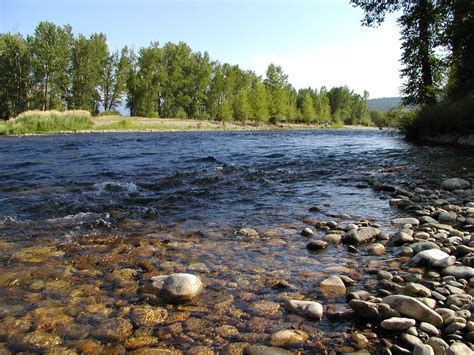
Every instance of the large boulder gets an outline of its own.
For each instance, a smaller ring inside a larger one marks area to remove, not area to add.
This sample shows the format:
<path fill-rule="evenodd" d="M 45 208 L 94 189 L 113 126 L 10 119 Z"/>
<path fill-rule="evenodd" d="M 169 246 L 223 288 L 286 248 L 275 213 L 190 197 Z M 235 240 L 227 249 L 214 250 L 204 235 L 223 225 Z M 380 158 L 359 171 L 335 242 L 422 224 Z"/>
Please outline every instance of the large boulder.
<path fill-rule="evenodd" d="M 471 279 L 469 278 L 474 277 L 474 268 L 467 266 L 456 265 L 452 265 L 442 269 L 442 275 L 449 275 L 458 278 Z"/>
<path fill-rule="evenodd" d="M 384 298 L 383 302 L 387 304 L 392 308 L 396 310 L 401 314 L 407 317 L 415 319 L 421 321 L 427 322 L 437 327 L 441 326 L 443 323 L 443 318 L 437 313 L 431 309 L 426 305 L 420 301 L 415 298 L 409 296 L 401 295 L 391 295 Z"/>
<path fill-rule="evenodd" d="M 467 181 L 463 179 L 459 178 L 453 178 L 445 180 L 440 184 L 442 189 L 450 191 L 462 189 L 466 189 L 470 187 L 470 183 Z"/>
<path fill-rule="evenodd" d="M 378 228 L 370 227 L 362 227 L 357 230 L 351 229 L 346 233 L 344 235 L 341 240 L 343 244 L 355 245 L 371 241 L 373 239 L 378 236 L 381 232 Z"/>
<path fill-rule="evenodd" d="M 449 257 L 449 254 L 448 254 L 443 251 L 439 249 L 427 249 L 429 250 L 424 250 L 418 253 L 412 258 L 412 263 L 417 264 L 423 262 L 430 264 L 432 264 L 439 261 Z"/>

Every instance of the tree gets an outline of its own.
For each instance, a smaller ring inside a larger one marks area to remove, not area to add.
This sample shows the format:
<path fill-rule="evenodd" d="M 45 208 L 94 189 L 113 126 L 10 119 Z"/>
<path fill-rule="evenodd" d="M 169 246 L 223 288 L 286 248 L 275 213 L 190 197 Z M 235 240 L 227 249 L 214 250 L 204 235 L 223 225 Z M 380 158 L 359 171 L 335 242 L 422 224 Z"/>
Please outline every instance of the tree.
<path fill-rule="evenodd" d="M 234 104 L 234 117 L 238 120 L 244 122 L 251 117 L 252 112 L 249 97 L 248 91 L 246 87 L 244 87 L 239 90 L 235 99 Z"/>
<path fill-rule="evenodd" d="M 250 98 L 252 113 L 252 115 L 256 122 L 265 122 L 268 118 L 268 104 L 266 88 L 259 78 L 255 80 L 251 90 Z"/>
<path fill-rule="evenodd" d="M 272 63 L 268 67 L 266 73 L 266 78 L 264 81 L 268 94 L 269 98 L 269 109 L 268 109 L 270 117 L 275 120 L 280 120 L 286 118 L 287 95 L 285 91 L 288 85 L 288 77 L 283 71 L 281 67 L 276 65 Z"/>
<path fill-rule="evenodd" d="M 89 39 L 80 34 L 73 42 L 71 58 L 72 63 L 71 68 L 71 75 L 72 87 L 70 100 L 70 107 L 76 109 L 83 109 L 92 112 L 98 112 L 98 106 L 100 101 L 99 88 L 100 83 L 104 75 L 109 54 L 105 35 L 101 33 L 99 34 L 92 34 Z"/>
<path fill-rule="evenodd" d="M 326 88 L 322 87 L 319 92 L 319 94 L 315 92 L 313 99 L 315 107 L 316 120 L 321 123 L 328 123 L 331 119 L 331 109 L 328 94 Z"/>
<path fill-rule="evenodd" d="M 40 22 L 35 31 L 34 36 L 28 36 L 27 42 L 30 52 L 34 82 L 38 90 L 38 102 L 43 111 L 53 108 L 63 108 L 68 92 L 69 84 L 69 79 L 68 72 L 70 60 L 70 51 L 72 39 L 72 28 L 68 25 L 61 27 L 57 26 L 49 22 Z"/>
<path fill-rule="evenodd" d="M 333 88 L 328 92 L 328 96 L 330 104 L 331 110 L 331 114 L 333 118 L 336 122 L 346 122 L 350 119 L 352 111 L 352 100 L 353 92 L 346 86 L 340 87 Z"/>
<path fill-rule="evenodd" d="M 351 0 L 352 4 L 360 7 L 366 12 L 362 24 L 369 26 L 380 25 L 384 20 L 386 14 L 402 9 L 403 13 L 399 19 L 399 23 L 401 27 L 402 53 L 401 61 L 404 67 L 400 73 L 405 80 L 402 90 L 405 96 L 403 100 L 405 104 L 420 105 L 429 105 L 435 103 L 438 95 L 441 83 L 441 61 L 435 56 L 439 18 L 437 18 L 437 10 L 433 0 L 403 1 L 373 1 Z"/>
<path fill-rule="evenodd" d="M 310 92 L 306 91 L 303 96 L 301 106 L 301 111 L 302 117 L 305 122 L 309 123 L 314 121 L 316 117 L 316 113 L 314 107 L 314 103 L 311 95 Z"/>
<path fill-rule="evenodd" d="M 26 43 L 22 36 L 18 34 L 0 34 L 0 118 L 5 119 L 15 116 L 24 111 L 27 106 L 27 92 L 29 85 L 30 62 Z"/>
<path fill-rule="evenodd" d="M 115 109 L 122 101 L 122 97 L 126 89 L 126 82 L 130 67 L 128 59 L 129 55 L 129 51 L 127 47 L 124 47 L 121 52 L 120 57 L 118 50 L 108 56 L 100 83 L 100 87 L 101 99 L 104 111 L 110 111 Z"/>

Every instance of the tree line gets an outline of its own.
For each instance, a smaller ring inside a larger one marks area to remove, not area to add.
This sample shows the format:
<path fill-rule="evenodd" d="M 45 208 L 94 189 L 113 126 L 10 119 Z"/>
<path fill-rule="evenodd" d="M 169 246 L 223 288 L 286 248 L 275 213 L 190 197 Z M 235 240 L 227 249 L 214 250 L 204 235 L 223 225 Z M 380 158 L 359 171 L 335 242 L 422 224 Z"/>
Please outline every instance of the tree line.
<path fill-rule="evenodd" d="M 333 88 L 329 90 L 324 87 L 317 89 L 308 88 L 297 90 L 289 83 L 288 77 L 279 65 L 269 64 L 264 78 L 238 66 L 211 60 L 208 53 L 195 52 L 185 43 L 167 43 L 162 46 L 156 42 L 135 52 L 127 47 L 117 51 L 110 51 L 105 34 L 96 32 L 88 37 L 81 34 L 75 36 L 70 25 L 59 26 L 49 22 L 40 22 L 32 35 L 24 37 L 19 34 L 0 34 L 0 117 L 7 119 L 27 110 L 49 110 L 84 109 L 94 114 L 112 112 L 124 103 L 130 110 L 131 116 L 155 117 L 168 117 L 266 122 L 289 121 L 293 122 L 322 123 L 371 124 L 370 115 L 366 103 L 369 94 L 358 95 L 346 86 Z"/>

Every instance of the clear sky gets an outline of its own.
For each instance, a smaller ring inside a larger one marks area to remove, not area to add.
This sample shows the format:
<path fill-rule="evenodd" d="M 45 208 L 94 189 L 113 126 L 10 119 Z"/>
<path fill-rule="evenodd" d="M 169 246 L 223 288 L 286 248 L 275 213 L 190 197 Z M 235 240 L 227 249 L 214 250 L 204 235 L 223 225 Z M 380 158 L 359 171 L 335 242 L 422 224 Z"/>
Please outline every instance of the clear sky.
<path fill-rule="evenodd" d="M 290 82 L 297 88 L 310 86 L 314 88 L 347 85 L 359 93 L 367 90 L 372 98 L 390 96 L 398 96 L 401 83 L 399 76 L 399 60 L 400 54 L 399 31 L 394 17 L 390 17 L 380 28 L 365 28 L 360 25 L 362 10 L 352 7 L 347 0 L 136 0 L 0 0 L 0 32 L 18 32 L 24 35 L 32 34 L 37 24 L 43 20 L 51 21 L 58 25 L 71 24 L 74 33 L 89 35 L 94 32 L 102 32 L 107 35 L 109 47 L 114 50 L 127 45 L 137 50 L 155 40 L 161 43 L 185 41 L 195 51 L 208 51 L 212 59 L 239 65 L 243 69 L 253 70 L 262 76 L 270 62 L 281 65 L 289 77 Z"/>

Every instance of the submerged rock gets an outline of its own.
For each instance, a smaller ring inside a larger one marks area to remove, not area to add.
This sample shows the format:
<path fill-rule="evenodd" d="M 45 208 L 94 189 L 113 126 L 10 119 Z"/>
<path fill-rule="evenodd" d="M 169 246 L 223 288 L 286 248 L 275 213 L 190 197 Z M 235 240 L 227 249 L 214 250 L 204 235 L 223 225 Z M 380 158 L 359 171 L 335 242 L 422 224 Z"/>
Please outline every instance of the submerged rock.
<path fill-rule="evenodd" d="M 444 180 L 441 184 L 441 188 L 445 190 L 452 191 L 462 189 L 466 189 L 470 187 L 470 183 L 467 181 L 463 179 L 459 178 L 452 178 L 450 179 Z"/>
<path fill-rule="evenodd" d="M 309 338 L 308 334 L 300 330 L 294 330 L 286 329 L 284 330 L 280 330 L 272 334 L 270 338 L 270 341 L 273 346 L 277 346 L 298 345 L 303 343 Z"/>

